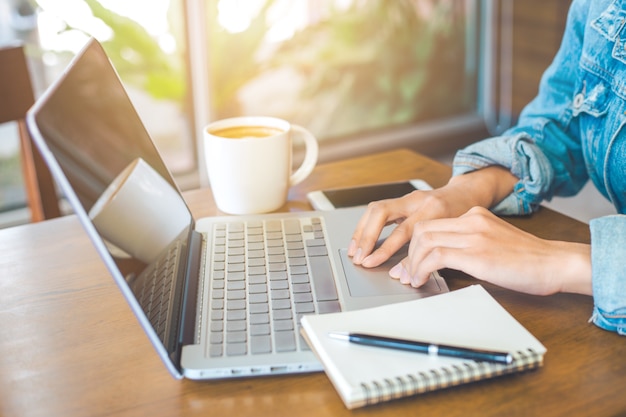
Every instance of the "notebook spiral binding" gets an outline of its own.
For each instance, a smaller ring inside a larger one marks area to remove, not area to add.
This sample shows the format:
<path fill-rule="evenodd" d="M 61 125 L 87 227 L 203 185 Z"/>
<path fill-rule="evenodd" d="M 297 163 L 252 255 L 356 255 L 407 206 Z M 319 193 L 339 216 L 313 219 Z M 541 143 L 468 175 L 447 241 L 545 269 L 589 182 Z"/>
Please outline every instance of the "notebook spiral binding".
<path fill-rule="evenodd" d="M 525 351 L 518 351 L 513 355 L 514 359 L 513 363 L 508 365 L 486 362 L 471 361 L 449 367 L 443 367 L 438 370 L 433 370 L 429 373 L 423 372 L 416 374 L 409 374 L 391 379 L 387 379 L 360 384 L 365 398 L 365 405 L 371 405 L 381 402 L 450 387 L 484 379 L 487 379 L 507 374 L 526 371 L 542 366 L 544 358 L 532 349 Z"/>

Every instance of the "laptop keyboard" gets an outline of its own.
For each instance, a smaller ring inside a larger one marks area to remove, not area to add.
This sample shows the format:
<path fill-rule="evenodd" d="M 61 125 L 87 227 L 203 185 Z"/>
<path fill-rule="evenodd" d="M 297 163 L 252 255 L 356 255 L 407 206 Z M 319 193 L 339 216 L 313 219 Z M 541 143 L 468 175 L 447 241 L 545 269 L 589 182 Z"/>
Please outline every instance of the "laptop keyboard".
<path fill-rule="evenodd" d="M 179 240 L 175 240 L 161 256 L 143 271 L 136 281 L 131 283 L 131 287 L 150 322 L 161 340 L 165 342 L 165 335 L 167 327 L 167 321 L 172 297 L 171 297 L 179 259 L 181 245 Z"/>
<path fill-rule="evenodd" d="M 214 357 L 308 350 L 306 342 L 300 337 L 299 321 L 303 314 L 338 312 L 340 308 L 324 234 L 320 219 L 314 217 L 246 222 L 230 222 L 214 225 L 213 242 L 209 245 L 213 250 L 211 267 L 212 281 L 210 308 L 210 340 L 209 355 Z"/>

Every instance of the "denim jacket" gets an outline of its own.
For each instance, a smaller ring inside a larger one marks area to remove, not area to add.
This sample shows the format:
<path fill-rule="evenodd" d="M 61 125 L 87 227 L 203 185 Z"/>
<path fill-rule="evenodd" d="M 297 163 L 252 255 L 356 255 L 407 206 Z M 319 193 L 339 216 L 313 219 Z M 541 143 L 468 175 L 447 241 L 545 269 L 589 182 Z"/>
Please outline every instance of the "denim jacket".
<path fill-rule="evenodd" d="M 491 165 L 505 166 L 520 179 L 512 193 L 492 209 L 497 214 L 528 214 L 538 209 L 540 203 L 553 197 L 575 195 L 590 178 L 599 191 L 612 202 L 619 214 L 594 219 L 590 222 L 591 240 L 592 278 L 594 309 L 591 320 L 602 328 L 626 335 L 626 214 L 626 83 L 626 0 L 574 0 L 570 8 L 564 36 L 560 49 L 541 79 L 538 96 L 524 108 L 517 125 L 499 136 L 478 142 L 458 152 L 454 159 L 453 175 L 458 175 Z"/>

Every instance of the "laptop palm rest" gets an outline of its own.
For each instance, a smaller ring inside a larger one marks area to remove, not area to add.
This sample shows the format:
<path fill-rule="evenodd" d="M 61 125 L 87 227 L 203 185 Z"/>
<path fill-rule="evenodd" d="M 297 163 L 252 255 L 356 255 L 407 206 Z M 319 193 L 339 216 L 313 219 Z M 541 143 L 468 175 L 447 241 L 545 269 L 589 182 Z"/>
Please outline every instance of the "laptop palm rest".
<path fill-rule="evenodd" d="M 431 275 L 430 280 L 420 288 L 414 288 L 409 285 L 403 285 L 397 280 L 390 277 L 388 271 L 405 257 L 407 253 L 405 247 L 398 252 L 386 262 L 379 266 L 374 268 L 366 268 L 354 264 L 351 259 L 347 254 L 347 249 L 339 249 L 342 266 L 351 297 L 365 297 L 398 295 L 432 295 L 443 291 L 436 279 Z"/>

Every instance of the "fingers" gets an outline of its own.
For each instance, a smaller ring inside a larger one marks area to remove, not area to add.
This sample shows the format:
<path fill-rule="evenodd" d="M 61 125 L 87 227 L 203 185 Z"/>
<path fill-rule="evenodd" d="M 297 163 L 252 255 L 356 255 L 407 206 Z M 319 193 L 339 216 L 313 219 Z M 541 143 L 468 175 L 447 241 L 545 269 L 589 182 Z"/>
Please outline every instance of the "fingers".
<path fill-rule="evenodd" d="M 375 202 L 369 205 L 367 210 L 358 223 L 348 249 L 348 255 L 353 257 L 353 263 L 369 267 L 378 266 L 390 257 L 408 241 L 411 235 L 411 230 L 407 230 L 407 226 L 403 225 L 404 216 L 400 208 L 399 199 L 394 199 Z M 380 247 L 375 250 L 375 247 L 383 229 L 386 225 L 397 222 L 400 223 L 383 243 Z"/>
<path fill-rule="evenodd" d="M 348 248 L 348 255 L 352 257 L 353 263 L 367 267 L 375 267 L 386 261 L 412 238 L 414 224 L 418 221 L 428 219 L 444 218 L 456 213 L 460 208 L 453 204 L 454 210 L 451 210 L 444 192 L 440 190 L 433 191 L 415 191 L 400 198 L 378 201 L 369 204 L 366 211 L 359 221 Z M 391 223 L 399 223 L 396 227 L 380 246 L 376 249 L 376 244 L 384 227 Z"/>
<path fill-rule="evenodd" d="M 427 283 L 432 273 L 443 268 L 461 269 L 472 261 L 471 251 L 472 243 L 475 239 L 472 235 L 468 234 L 459 235 L 457 231 L 430 231 L 426 232 L 416 231 L 411 242 L 408 256 L 399 263 L 389 270 L 389 275 L 393 278 L 397 279 L 403 284 L 410 285 L 417 288 Z M 436 221 L 444 228 L 454 229 L 454 221 L 444 220 L 446 221 Z"/>
<path fill-rule="evenodd" d="M 416 223 L 413 228 L 413 232 L 409 249 L 409 255 L 389 271 L 391 277 L 397 279 L 404 284 L 409 284 L 415 287 L 420 287 L 428 281 L 431 273 L 443 268 L 449 268 L 463 270 L 474 270 L 481 251 L 486 241 L 486 232 L 491 228 L 487 223 L 500 220 L 487 210 L 480 208 L 474 208 L 458 218 L 429 220 Z"/>
<path fill-rule="evenodd" d="M 397 226 L 378 248 L 377 248 L 370 254 L 361 259 L 354 260 L 354 262 L 368 268 L 374 267 L 378 266 L 386 261 L 408 242 L 411 236 L 411 231 L 409 227 L 410 225 L 408 221 L 406 221 Z"/>
<path fill-rule="evenodd" d="M 432 272 L 445 268 L 449 268 L 462 271 L 476 278 L 492 282 L 502 286 L 527 292 L 554 292 L 552 283 L 537 281 L 545 278 L 546 274 L 537 271 L 537 266 L 546 263 L 545 259 L 551 251 L 546 247 L 546 242 L 516 228 L 485 209 L 476 208 L 457 218 L 426 221 L 415 224 L 407 257 L 390 270 L 390 275 L 403 283 L 418 287 L 427 282 Z M 517 279 L 525 274 L 531 278 L 525 280 Z"/>

